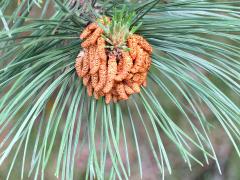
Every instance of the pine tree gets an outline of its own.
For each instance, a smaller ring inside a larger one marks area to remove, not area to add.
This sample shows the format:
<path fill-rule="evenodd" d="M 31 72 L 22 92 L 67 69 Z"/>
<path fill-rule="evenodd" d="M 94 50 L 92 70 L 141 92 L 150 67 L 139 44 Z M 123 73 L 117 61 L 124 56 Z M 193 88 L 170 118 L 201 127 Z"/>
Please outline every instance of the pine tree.
<path fill-rule="evenodd" d="M 162 177 L 173 171 L 168 153 L 169 149 L 168 144 L 176 149 L 176 156 L 180 156 L 189 167 L 196 163 L 202 166 L 212 160 L 216 163 L 221 174 L 221 168 L 211 140 L 211 131 L 215 128 L 222 129 L 229 138 L 238 155 L 240 155 L 239 147 L 240 133 L 240 42 L 239 34 L 240 24 L 240 1 L 232 0 L 219 1 L 201 0 L 164 1 L 158 0 L 137 1 L 115 0 L 84 0 L 21 0 L 17 1 L 4 0 L 0 2 L 0 16 L 2 24 L 2 30 L 0 36 L 1 55 L 0 60 L 0 164 L 4 166 L 8 165 L 8 175 L 2 178 L 10 179 L 15 164 L 20 164 L 19 179 L 44 179 L 46 169 L 54 169 L 54 175 L 60 179 L 72 180 L 79 171 L 85 171 L 85 179 L 130 179 L 132 163 L 128 150 L 132 147 L 138 163 L 139 177 L 143 177 L 141 142 L 145 141 Z M 144 37 L 153 47 L 152 62 L 150 70 L 147 77 L 148 83 L 146 87 L 141 86 L 141 92 L 133 95 L 127 100 L 106 104 L 103 97 L 97 100 L 93 97 L 88 97 L 86 88 L 76 73 L 75 66 L 75 60 L 81 48 L 82 40 L 78 37 L 87 25 L 102 16 L 112 17 L 118 11 L 125 7 L 129 13 L 135 12 L 134 16 L 129 27 L 136 27 L 136 33 Z M 80 162 L 82 170 L 76 164 L 83 155 L 87 162 Z M 193 148 L 203 153 L 200 157 L 194 153 Z M 87 155 L 83 153 L 83 147 L 87 147 Z M 106 161 L 110 161 L 111 167 L 107 168 Z"/>

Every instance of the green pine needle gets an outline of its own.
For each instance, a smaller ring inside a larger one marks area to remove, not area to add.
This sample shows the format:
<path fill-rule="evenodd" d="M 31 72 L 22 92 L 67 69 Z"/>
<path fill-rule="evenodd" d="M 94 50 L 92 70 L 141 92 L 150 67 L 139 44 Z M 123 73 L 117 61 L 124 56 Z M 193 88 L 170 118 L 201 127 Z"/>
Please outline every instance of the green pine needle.
<path fill-rule="evenodd" d="M 136 17 L 136 13 L 132 10 L 133 11 L 126 10 L 127 7 L 125 5 L 119 10 L 115 8 L 114 8 L 112 14 L 113 12 L 113 16 L 111 18 L 111 23 L 110 21 L 109 23 L 104 15 L 103 20 L 104 24 L 98 20 L 97 20 L 99 25 L 104 31 L 104 35 L 102 35 L 103 37 L 110 45 L 105 47 L 112 49 L 117 48 L 128 50 L 128 48 L 126 48 L 126 44 L 127 38 L 138 30 L 142 24 L 142 22 L 135 26 L 132 26 L 135 18 Z"/>

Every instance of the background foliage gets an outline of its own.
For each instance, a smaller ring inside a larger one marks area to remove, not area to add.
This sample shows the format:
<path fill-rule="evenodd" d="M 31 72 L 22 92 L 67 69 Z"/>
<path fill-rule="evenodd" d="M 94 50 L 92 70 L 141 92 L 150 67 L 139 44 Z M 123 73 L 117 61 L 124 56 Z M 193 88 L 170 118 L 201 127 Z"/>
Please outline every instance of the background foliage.
<path fill-rule="evenodd" d="M 19 173 L 22 179 L 29 177 L 33 179 L 41 178 L 52 179 L 53 174 L 62 179 L 93 178 L 127 178 L 136 179 L 140 177 L 153 179 L 162 175 L 172 179 L 180 177 L 185 173 L 182 169 L 188 167 L 195 170 L 189 179 L 220 178 L 219 172 L 223 171 L 225 177 L 239 178 L 228 172 L 235 172 L 233 167 L 227 162 L 232 160 L 239 162 L 235 156 L 239 156 L 240 82 L 240 55 L 239 51 L 240 1 L 209 1 L 205 0 L 165 1 L 152 0 L 139 3 L 138 1 L 74 1 L 47 0 L 43 2 L 35 0 L 22 0 L 18 6 L 16 1 L 2 0 L 0 6 L 0 15 L 2 26 L 0 34 L 0 118 L 1 148 L 0 163 L 2 164 L 3 178 L 19 179 Z M 152 67 L 148 77 L 149 83 L 147 88 L 142 88 L 141 95 L 134 95 L 129 101 L 107 106 L 102 99 L 97 101 L 87 96 L 81 80 L 77 78 L 74 69 L 74 62 L 80 48 L 79 34 L 88 22 L 94 20 L 97 13 L 111 15 L 112 7 L 121 8 L 124 4 L 137 12 L 135 21 L 144 23 L 138 32 L 147 38 L 154 48 Z M 12 173 L 15 169 L 20 171 Z"/>

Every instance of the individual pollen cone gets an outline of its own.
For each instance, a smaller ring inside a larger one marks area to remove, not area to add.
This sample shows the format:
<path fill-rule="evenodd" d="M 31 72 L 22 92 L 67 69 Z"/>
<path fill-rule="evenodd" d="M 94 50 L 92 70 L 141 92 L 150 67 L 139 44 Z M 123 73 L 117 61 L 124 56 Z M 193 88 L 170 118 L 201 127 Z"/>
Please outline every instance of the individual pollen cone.
<path fill-rule="evenodd" d="M 94 98 L 98 100 L 100 97 L 97 91 L 94 91 L 93 96 L 94 94 Z"/>
<path fill-rule="evenodd" d="M 96 74 L 91 75 L 91 79 L 92 87 L 95 88 L 97 86 L 99 77 L 98 74 L 99 73 L 94 73 Z"/>
<path fill-rule="evenodd" d="M 149 68 L 149 63 L 151 64 L 151 61 L 149 62 L 149 54 L 147 52 L 143 51 L 143 55 L 142 60 L 143 61 L 138 70 L 138 72 L 142 72 L 140 73 L 146 72 L 146 69 L 148 72 Z"/>
<path fill-rule="evenodd" d="M 102 89 L 106 82 L 107 76 L 107 66 L 106 61 L 104 61 L 102 60 L 100 65 L 99 72 L 99 80 L 97 86 L 95 87 L 95 91 L 98 91 Z"/>
<path fill-rule="evenodd" d="M 93 59 L 91 61 L 92 66 L 90 70 L 90 74 L 96 74 L 98 71 L 100 67 L 100 61 L 99 56 L 96 52 L 95 55 Z"/>
<path fill-rule="evenodd" d="M 126 80 L 133 79 L 131 78 L 135 75 L 132 73 L 128 73 L 127 78 L 126 76 Z"/>
<path fill-rule="evenodd" d="M 130 95 L 135 93 L 133 89 L 126 84 L 124 84 L 125 92 L 129 95 Z"/>
<path fill-rule="evenodd" d="M 122 67 L 115 78 L 116 81 L 121 81 L 126 78 L 128 74 L 131 70 L 133 63 L 133 62 L 128 52 L 122 51 L 122 56 L 123 62 Z"/>
<path fill-rule="evenodd" d="M 97 40 L 101 35 L 103 32 L 103 30 L 99 27 L 92 33 L 94 34 L 92 34 L 80 45 L 84 48 L 86 48 L 90 46 L 90 45 L 94 45 L 97 41 Z"/>
<path fill-rule="evenodd" d="M 130 88 L 131 86 L 131 88 L 135 93 L 139 93 L 140 92 L 140 88 L 141 84 L 140 86 L 136 81 L 135 83 L 132 79 L 130 80 L 125 80 L 125 82 Z"/>
<path fill-rule="evenodd" d="M 136 73 L 135 75 L 134 73 L 133 80 L 134 82 L 138 82 L 140 80 L 141 76 L 141 74 L 140 73 Z"/>
<path fill-rule="evenodd" d="M 131 70 L 132 73 L 137 73 L 141 67 L 144 63 L 145 58 L 144 57 L 143 49 L 142 48 L 138 46 L 137 49 L 137 56 L 133 66 Z"/>
<path fill-rule="evenodd" d="M 94 91 L 94 94 L 93 92 L 95 99 L 98 99 L 102 96 L 104 96 L 104 93 L 101 91 Z"/>
<path fill-rule="evenodd" d="M 88 96 L 92 96 L 93 94 L 93 88 L 91 82 L 89 82 L 87 86 L 87 90 Z"/>
<path fill-rule="evenodd" d="M 126 93 L 123 83 L 119 83 L 118 85 L 117 83 L 116 89 L 118 93 L 119 97 L 119 98 L 124 100 L 128 99 L 128 95 Z"/>
<path fill-rule="evenodd" d="M 109 104 L 111 102 L 112 98 L 112 94 L 111 93 L 107 93 L 105 96 L 105 100 L 106 104 Z"/>
<path fill-rule="evenodd" d="M 97 41 L 97 53 L 99 54 L 99 58 L 104 61 L 108 60 L 107 59 L 105 48 L 105 44 L 106 46 L 105 41 L 102 37 L 99 37 Z"/>
<path fill-rule="evenodd" d="M 112 54 L 110 54 L 109 57 L 108 62 L 108 66 L 107 71 L 108 71 L 107 75 L 107 79 L 105 87 L 103 88 L 103 92 L 106 93 L 108 93 L 112 88 L 114 84 L 114 79 L 116 75 L 117 71 L 117 67 L 116 56 Z"/>
<path fill-rule="evenodd" d="M 152 54 L 152 47 L 151 46 L 142 36 L 134 34 L 133 36 L 132 34 L 132 38 L 135 39 L 138 45 L 150 54 Z"/>
<path fill-rule="evenodd" d="M 81 50 L 76 59 L 75 68 L 78 75 L 80 78 L 82 75 L 82 66 L 83 64 L 84 52 L 82 51 Z"/>
<path fill-rule="evenodd" d="M 89 55 L 88 53 L 89 57 L 89 66 L 91 70 L 93 66 L 93 65 L 96 52 L 96 46 L 93 45 L 88 48 L 89 50 Z"/>
<path fill-rule="evenodd" d="M 143 83 L 143 86 L 146 87 L 147 85 L 147 79 L 145 79 Z"/>
<path fill-rule="evenodd" d="M 143 72 L 145 73 L 140 73 L 140 78 L 138 82 L 139 84 L 143 85 L 147 77 L 147 72 Z"/>
<path fill-rule="evenodd" d="M 88 74 L 84 76 L 83 79 L 83 83 L 86 87 L 91 77 L 90 74 Z"/>
<path fill-rule="evenodd" d="M 137 39 L 131 36 L 130 36 L 127 41 L 128 41 L 128 46 L 130 49 L 130 55 L 133 61 L 134 59 L 135 61 L 137 54 L 137 48 L 136 50 L 137 44 Z"/>
<path fill-rule="evenodd" d="M 104 97 L 106 105 L 112 102 L 116 103 L 121 100 L 126 100 L 133 94 L 141 92 L 141 86 L 147 86 L 147 76 L 152 60 L 151 61 L 152 47 L 141 35 L 132 34 L 126 37 L 123 31 L 123 36 L 118 39 L 116 34 L 108 34 L 101 29 L 110 25 L 110 18 L 104 17 L 107 19 L 99 19 L 98 22 L 94 22 L 88 25 L 81 34 L 80 39 L 84 40 L 81 44 L 83 50 L 81 50 L 76 59 L 75 68 L 78 76 L 83 79 L 83 84 L 87 89 L 87 94 L 90 96 L 94 96 L 95 100 Z M 97 23 L 102 23 L 102 27 Z"/>
<path fill-rule="evenodd" d="M 90 35 L 93 31 L 94 30 L 98 28 L 97 22 L 96 24 L 95 22 L 90 24 L 84 29 L 85 30 L 81 33 L 80 38 L 80 39 L 84 39 Z"/>
<path fill-rule="evenodd" d="M 152 54 L 152 50 L 153 52 L 151 45 L 142 37 L 140 42 L 139 43 L 140 46 L 146 51 L 150 54 Z"/>
<path fill-rule="evenodd" d="M 82 69 L 81 75 L 84 76 L 88 73 L 89 69 L 89 56 L 88 49 L 85 49 L 84 51 L 84 55 Z"/>
<path fill-rule="evenodd" d="M 134 82 L 133 84 L 132 82 L 132 89 L 133 89 L 135 93 L 140 93 L 140 85 L 139 84 Z"/>
<path fill-rule="evenodd" d="M 112 89 L 111 91 L 112 95 L 117 96 L 118 96 L 118 93 L 116 89 L 116 84 Z"/>
<path fill-rule="evenodd" d="M 146 67 L 147 71 L 149 71 L 152 61 L 150 56 L 148 56 L 146 60 L 146 64 L 145 69 Z"/>

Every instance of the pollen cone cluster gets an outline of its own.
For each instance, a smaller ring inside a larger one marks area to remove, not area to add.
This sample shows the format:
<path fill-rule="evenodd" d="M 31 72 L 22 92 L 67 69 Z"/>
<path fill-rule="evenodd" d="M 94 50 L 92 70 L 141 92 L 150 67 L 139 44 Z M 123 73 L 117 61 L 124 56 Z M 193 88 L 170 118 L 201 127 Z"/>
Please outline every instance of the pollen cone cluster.
<path fill-rule="evenodd" d="M 83 83 L 87 88 L 87 92 L 89 96 L 93 96 L 98 100 L 101 96 L 105 97 L 105 101 L 108 105 L 111 101 L 116 102 L 120 100 L 127 100 L 131 94 L 140 93 L 140 87 L 147 85 L 146 79 L 151 63 L 152 46 L 141 36 L 135 34 L 128 36 L 126 44 L 129 50 L 125 50 L 117 47 L 112 49 L 108 49 L 108 44 L 103 37 L 104 32 L 102 28 L 101 29 L 97 23 L 92 23 L 86 27 L 80 36 L 80 39 L 84 40 L 81 45 L 83 49 L 77 56 L 75 65 L 76 71 L 79 77 L 83 79 Z"/>

